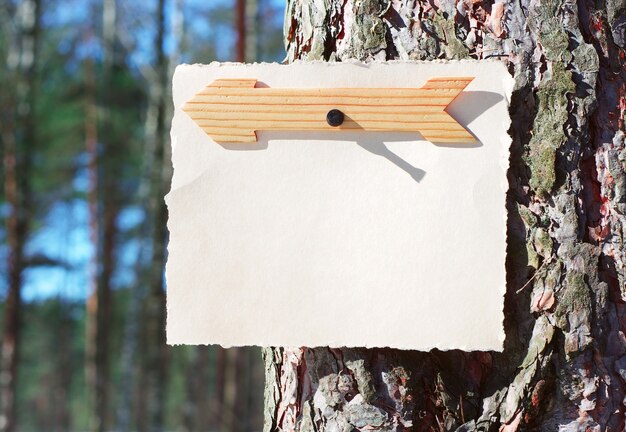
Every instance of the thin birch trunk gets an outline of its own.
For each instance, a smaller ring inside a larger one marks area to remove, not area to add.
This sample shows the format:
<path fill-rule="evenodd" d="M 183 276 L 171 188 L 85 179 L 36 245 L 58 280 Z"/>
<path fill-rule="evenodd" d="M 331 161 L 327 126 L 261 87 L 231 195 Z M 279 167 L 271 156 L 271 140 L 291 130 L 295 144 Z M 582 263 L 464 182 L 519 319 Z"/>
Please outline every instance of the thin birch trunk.
<path fill-rule="evenodd" d="M 624 430 L 626 383 L 626 345 L 623 334 L 626 329 L 626 169 L 625 120 L 626 101 L 625 5 L 623 1 L 551 0 L 429 2 L 414 0 L 287 0 L 285 39 L 289 60 L 357 60 L 494 58 L 505 62 L 517 82 L 510 107 L 512 144 L 509 175 L 506 319 L 506 337 L 504 353 L 448 351 L 417 352 L 382 349 L 275 348 L 265 350 L 266 372 L 265 431 L 342 431 L 365 430 L 392 431 L 428 431 L 519 430 L 548 431 Z M 399 325 L 410 324 L 410 317 L 398 316 Z M 337 322 L 337 331 L 351 323 Z"/>

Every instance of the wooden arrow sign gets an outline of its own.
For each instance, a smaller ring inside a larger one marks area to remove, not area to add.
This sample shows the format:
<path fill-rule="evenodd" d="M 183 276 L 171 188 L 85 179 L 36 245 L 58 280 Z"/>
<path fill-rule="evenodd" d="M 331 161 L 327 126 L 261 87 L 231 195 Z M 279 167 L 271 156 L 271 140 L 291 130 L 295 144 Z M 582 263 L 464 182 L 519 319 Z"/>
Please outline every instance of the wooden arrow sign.
<path fill-rule="evenodd" d="M 330 131 L 335 130 L 392 131 L 418 131 L 425 139 L 435 143 L 448 143 L 452 142 L 473 143 L 477 140 L 444 110 L 474 78 L 468 77 L 444 77 L 430 79 L 420 88 L 279 88 L 257 87 L 257 79 L 218 79 L 194 96 L 181 108 L 217 143 L 248 143 L 257 141 L 256 130 Z"/>

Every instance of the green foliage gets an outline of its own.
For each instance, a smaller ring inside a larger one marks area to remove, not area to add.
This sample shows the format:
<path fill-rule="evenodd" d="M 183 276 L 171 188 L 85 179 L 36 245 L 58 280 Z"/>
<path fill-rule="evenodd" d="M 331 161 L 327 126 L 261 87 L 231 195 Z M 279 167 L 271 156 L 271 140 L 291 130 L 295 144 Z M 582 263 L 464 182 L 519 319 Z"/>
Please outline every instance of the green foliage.
<path fill-rule="evenodd" d="M 24 343 L 20 355 L 19 381 L 21 390 L 18 394 L 18 414 L 21 430 L 48 430 L 51 418 L 59 422 L 59 417 L 65 413 L 71 424 L 78 428 L 85 427 L 85 418 L 81 414 L 85 412 L 84 395 L 84 380 L 82 374 L 75 373 L 84 369 L 84 339 L 82 324 L 84 314 L 82 302 L 64 300 L 55 298 L 48 300 L 26 304 L 24 309 L 23 332 Z"/>

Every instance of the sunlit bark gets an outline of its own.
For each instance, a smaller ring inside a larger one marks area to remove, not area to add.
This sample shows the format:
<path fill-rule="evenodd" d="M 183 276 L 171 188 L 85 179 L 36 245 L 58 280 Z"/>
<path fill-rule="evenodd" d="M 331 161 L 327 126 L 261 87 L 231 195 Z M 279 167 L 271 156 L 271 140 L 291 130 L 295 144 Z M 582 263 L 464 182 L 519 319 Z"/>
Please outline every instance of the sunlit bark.
<path fill-rule="evenodd" d="M 509 175 L 507 284 L 504 352 L 418 352 L 377 349 L 279 348 L 266 350 L 266 432 L 277 430 L 315 431 L 538 430 L 553 431 L 624 430 L 626 367 L 626 346 L 623 335 L 626 325 L 626 249 L 623 241 L 626 230 L 626 148 L 624 138 L 624 118 L 626 107 L 625 3 L 615 0 L 603 2 L 563 0 L 480 1 L 356 0 L 288 0 L 285 24 L 285 40 L 289 60 L 483 59 L 494 59 L 506 63 L 516 82 L 510 110 L 512 143 Z M 398 316 L 398 325 L 411 325 L 411 316 Z M 351 323 L 337 321 L 337 331 Z"/>

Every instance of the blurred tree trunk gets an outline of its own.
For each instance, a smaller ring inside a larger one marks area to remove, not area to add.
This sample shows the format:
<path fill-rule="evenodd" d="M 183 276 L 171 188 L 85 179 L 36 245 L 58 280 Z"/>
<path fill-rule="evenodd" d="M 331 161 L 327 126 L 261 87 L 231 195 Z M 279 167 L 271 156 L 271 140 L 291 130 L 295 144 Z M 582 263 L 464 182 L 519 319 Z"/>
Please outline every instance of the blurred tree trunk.
<path fill-rule="evenodd" d="M 96 350 L 97 328 L 96 322 L 98 303 L 98 256 L 97 249 L 99 233 L 98 206 L 98 181 L 97 128 L 96 83 L 95 71 L 92 58 L 87 57 L 84 62 L 85 84 L 85 145 L 88 158 L 88 168 L 89 188 L 87 196 L 89 212 L 89 222 L 90 240 L 94 250 L 91 258 L 90 269 L 90 279 L 89 294 L 87 298 L 86 308 L 85 343 L 85 379 L 89 393 L 89 407 L 95 406 L 96 392 L 95 388 L 97 371 L 96 362 Z"/>
<path fill-rule="evenodd" d="M 151 244 L 152 256 L 149 264 L 148 281 L 148 296 L 145 303 L 146 339 L 145 367 L 148 425 L 148 430 L 161 430 L 163 426 L 167 378 L 168 352 L 165 334 L 165 298 L 163 269 L 165 264 L 167 233 L 166 225 L 167 217 L 167 210 L 163 199 L 168 171 L 165 161 L 165 149 L 167 126 L 167 104 L 169 100 L 168 85 L 170 76 L 168 60 L 165 54 L 164 44 L 166 28 L 165 17 L 165 0 L 159 0 L 157 4 L 156 31 L 154 42 L 155 64 L 155 78 L 150 84 L 150 97 L 148 110 L 152 123 L 146 132 L 146 139 L 153 142 L 154 159 L 150 182 L 149 217 L 154 217 Z"/>
<path fill-rule="evenodd" d="M 242 364 L 242 360 L 245 354 L 245 348 L 239 347 L 236 347 L 226 350 L 226 362 L 224 374 L 224 383 L 222 413 L 222 422 L 219 430 L 231 432 L 243 432 L 241 426 L 246 418 L 245 405 L 241 390 Z"/>
<path fill-rule="evenodd" d="M 247 399 L 241 402 L 246 405 L 246 415 L 243 419 L 242 431 L 246 432 L 256 430 L 263 422 L 262 418 L 263 406 L 262 392 L 252 392 L 247 389 L 255 388 L 258 384 L 263 382 L 263 368 L 261 360 L 261 350 L 257 347 L 245 347 L 246 356 L 243 368 L 245 377 L 242 381 L 242 393 L 246 395 Z"/>
<path fill-rule="evenodd" d="M 218 429 L 222 427 L 225 410 L 224 400 L 225 394 L 225 381 L 227 361 L 227 350 L 220 346 L 216 346 L 215 375 L 215 400 L 217 409 L 216 410 L 215 423 Z"/>
<path fill-rule="evenodd" d="M 240 62 L 246 62 L 246 38 L 247 33 L 246 31 L 247 27 L 246 4 L 247 0 L 235 0 L 235 30 L 236 34 L 235 55 L 235 61 Z"/>
<path fill-rule="evenodd" d="M 211 416 L 208 393 L 209 385 L 209 347 L 205 345 L 189 347 L 192 352 L 192 357 L 185 375 L 186 383 L 187 401 L 186 399 L 183 415 L 183 423 L 186 431 L 209 430 L 210 426 Z"/>
<path fill-rule="evenodd" d="M 259 45 L 259 37 L 258 33 L 259 29 L 259 0 L 246 0 L 245 9 L 245 62 L 253 62 L 258 61 Z"/>
<path fill-rule="evenodd" d="M 89 160 L 88 166 L 90 185 L 88 197 L 90 213 L 90 230 L 94 253 L 92 260 L 91 290 L 87 300 L 86 335 L 86 380 L 90 413 L 90 429 L 101 431 L 109 429 L 110 418 L 109 407 L 110 366 L 109 361 L 111 306 L 112 299 L 111 280 L 115 265 L 114 255 L 117 231 L 117 217 L 120 209 L 116 195 L 116 162 L 117 144 L 112 136 L 112 126 L 111 117 L 112 103 L 111 94 L 114 86 L 117 9 L 116 0 L 104 0 L 102 4 L 102 44 L 104 53 L 102 78 L 99 87 L 96 81 L 96 76 L 91 59 L 86 59 L 86 88 L 87 100 L 86 123 L 86 143 Z M 98 118 L 98 100 L 102 105 Z M 100 89 L 100 97 L 96 98 L 97 89 Z"/>
<path fill-rule="evenodd" d="M 8 274 L 7 295 L 4 308 L 4 332 L 2 340 L 2 349 L 0 379 L 0 430 L 15 431 L 17 422 L 16 409 L 18 363 L 19 357 L 22 301 L 21 294 L 23 272 L 25 267 L 24 248 L 27 241 L 32 210 L 30 180 L 32 172 L 33 156 L 37 140 L 35 113 L 37 63 L 40 28 L 41 4 L 40 0 L 23 0 L 18 3 L 13 24 L 15 29 L 6 61 L 8 74 L 6 82 L 2 83 L 4 95 L 0 96 L 2 115 L 0 122 L 1 141 L 4 148 L 4 188 L 8 209 L 6 220 L 6 233 L 8 249 Z"/>
<path fill-rule="evenodd" d="M 551 0 L 430 2 L 415 0 L 288 0 L 285 24 L 285 40 L 289 60 L 357 60 L 496 58 L 506 63 L 516 82 L 510 110 L 512 120 L 507 267 L 506 338 L 504 353 L 448 351 L 417 352 L 382 349 L 275 348 L 266 350 L 266 432 L 277 430 L 315 431 L 400 430 L 490 431 L 541 430 L 545 431 L 624 430 L 626 379 L 626 265 L 626 171 L 625 120 L 626 100 L 626 6 L 623 1 Z M 398 317 L 402 326 L 411 317 Z M 337 331 L 349 323 L 337 322 Z"/>
<path fill-rule="evenodd" d="M 169 178 L 169 166 L 165 161 L 171 159 L 164 153 L 166 120 L 171 117 L 166 103 L 169 99 L 168 83 L 173 73 L 173 65 L 178 64 L 183 37 L 183 0 L 175 0 L 173 5 L 170 36 L 174 45 L 168 60 L 165 55 L 164 42 L 166 33 L 165 12 L 165 1 L 159 1 L 156 12 L 157 24 L 154 41 L 155 67 L 144 72 L 149 94 L 144 126 L 145 136 L 141 175 L 137 195 L 137 202 L 145 204 L 146 219 L 142 225 L 140 238 L 141 244 L 135 267 L 137 278 L 136 284 L 132 291 L 123 343 L 121 395 L 117 414 L 118 428 L 125 431 L 131 429 L 131 410 L 134 401 L 136 424 L 140 430 L 148 429 L 148 423 L 153 423 L 152 428 L 159 428 L 163 421 L 163 410 L 166 396 L 165 389 L 169 348 L 165 345 L 164 322 L 165 309 L 162 274 L 159 268 L 155 267 L 153 259 L 164 260 L 165 248 L 164 227 L 156 224 L 163 223 L 162 200 L 165 179 Z M 135 357 L 139 344 L 144 355 L 141 361 L 147 365 L 136 370 Z M 142 344 L 138 339 L 140 328 L 142 332 Z M 152 414 L 147 414 L 150 405 Z M 142 305 L 146 308 L 142 313 Z M 156 366 L 156 370 L 150 368 Z"/>
<path fill-rule="evenodd" d="M 61 432 L 71 430 L 71 408 L 68 403 L 73 380 L 73 372 L 76 368 L 76 365 L 72 358 L 73 350 L 72 344 L 74 335 L 74 324 L 69 316 L 72 312 L 71 308 L 63 299 L 59 297 L 59 309 L 57 329 L 58 338 L 51 351 L 56 351 L 56 361 L 53 378 L 54 382 L 54 399 L 52 404 L 55 408 L 55 415 L 53 421 L 54 426 L 53 430 Z"/>

